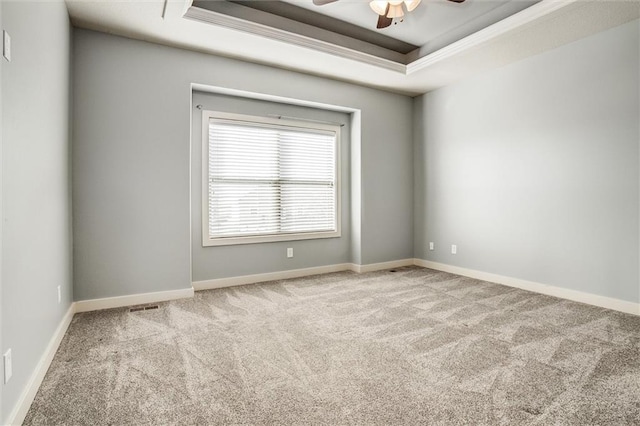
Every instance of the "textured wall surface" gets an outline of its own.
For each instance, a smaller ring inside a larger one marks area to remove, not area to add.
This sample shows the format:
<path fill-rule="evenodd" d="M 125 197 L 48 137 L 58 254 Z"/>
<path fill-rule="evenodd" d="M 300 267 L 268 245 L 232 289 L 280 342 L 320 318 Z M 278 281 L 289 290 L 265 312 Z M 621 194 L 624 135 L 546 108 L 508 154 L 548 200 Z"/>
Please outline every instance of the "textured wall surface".
<path fill-rule="evenodd" d="M 417 98 L 414 105 L 415 143 L 415 255 L 419 258 L 635 302 L 639 301 L 639 35 L 638 20 L 616 28 Z M 457 244 L 458 255 L 450 255 L 450 244 Z M 430 241 L 436 243 L 434 252 L 427 249 Z"/>

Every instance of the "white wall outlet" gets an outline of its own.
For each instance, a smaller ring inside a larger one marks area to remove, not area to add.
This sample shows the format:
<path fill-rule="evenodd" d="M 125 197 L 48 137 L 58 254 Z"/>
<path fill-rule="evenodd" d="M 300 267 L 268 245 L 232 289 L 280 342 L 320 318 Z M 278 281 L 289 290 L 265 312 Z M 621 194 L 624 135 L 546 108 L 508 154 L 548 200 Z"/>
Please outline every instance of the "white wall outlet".
<path fill-rule="evenodd" d="M 287 258 L 293 258 L 293 248 L 287 248 Z"/>
<path fill-rule="evenodd" d="M 451 254 L 457 254 L 457 245 L 451 245 Z"/>
<path fill-rule="evenodd" d="M 6 59 L 7 61 L 11 61 L 11 39 L 9 34 L 7 31 L 3 31 L 3 55 Z"/>
<path fill-rule="evenodd" d="M 57 293 L 58 299 L 58 303 L 61 303 L 61 286 L 57 286 Z"/>
<path fill-rule="evenodd" d="M 434 249 L 434 242 L 429 242 L 429 250 L 433 251 Z"/>
<path fill-rule="evenodd" d="M 11 349 L 8 349 L 5 353 L 3 357 L 4 363 L 4 384 L 8 383 L 12 375 L 12 354 Z"/>

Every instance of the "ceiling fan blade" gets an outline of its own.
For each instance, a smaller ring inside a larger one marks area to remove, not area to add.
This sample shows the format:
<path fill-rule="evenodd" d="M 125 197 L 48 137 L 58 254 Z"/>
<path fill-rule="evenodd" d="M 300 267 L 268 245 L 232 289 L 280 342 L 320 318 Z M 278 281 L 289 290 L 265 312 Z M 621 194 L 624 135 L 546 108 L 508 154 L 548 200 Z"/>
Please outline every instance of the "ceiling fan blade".
<path fill-rule="evenodd" d="M 462 3 L 466 0 L 449 0 L 449 1 L 457 3 Z M 314 1 L 315 3 L 315 0 Z"/>
<path fill-rule="evenodd" d="M 385 13 L 384 15 L 379 15 L 376 27 L 378 29 L 382 29 L 388 27 L 392 24 L 393 20 L 392 18 L 388 18 L 387 15 L 389 13 L 390 5 L 391 4 L 387 3 Z"/>
<path fill-rule="evenodd" d="M 319 6 L 321 6 L 327 4 L 332 3 L 338 0 L 313 0 L 313 4 Z"/>

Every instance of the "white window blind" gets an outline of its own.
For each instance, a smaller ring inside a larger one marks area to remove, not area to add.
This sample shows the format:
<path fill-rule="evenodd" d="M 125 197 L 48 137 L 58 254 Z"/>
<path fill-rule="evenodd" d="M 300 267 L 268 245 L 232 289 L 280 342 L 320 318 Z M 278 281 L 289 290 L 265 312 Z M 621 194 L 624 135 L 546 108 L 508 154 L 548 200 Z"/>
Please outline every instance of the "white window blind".
<path fill-rule="evenodd" d="M 208 171 L 207 175 L 208 193 L 208 239 L 213 242 L 228 239 L 252 237 L 276 236 L 321 237 L 323 233 L 333 237 L 338 232 L 337 209 L 337 131 L 323 128 L 282 125 L 274 119 L 259 118 L 260 121 L 238 120 L 210 117 L 208 121 Z"/>

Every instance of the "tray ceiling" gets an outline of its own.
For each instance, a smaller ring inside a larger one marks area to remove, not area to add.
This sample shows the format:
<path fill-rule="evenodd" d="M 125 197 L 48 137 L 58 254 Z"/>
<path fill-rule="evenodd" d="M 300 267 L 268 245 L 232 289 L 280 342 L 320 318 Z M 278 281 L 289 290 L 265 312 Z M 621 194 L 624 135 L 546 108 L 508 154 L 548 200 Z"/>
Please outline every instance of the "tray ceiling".
<path fill-rule="evenodd" d="M 66 0 L 72 22 L 76 26 L 177 47 L 200 51 L 357 83 L 410 95 L 420 94 L 487 70 L 505 65 L 638 18 L 640 11 L 640 1 L 534 0 L 468 0 L 461 4 L 438 0 L 425 0 L 399 24 L 380 31 L 372 30 L 376 17 L 366 2 L 346 0 L 318 7 L 312 4 L 312 0 L 282 1 L 168 0 L 88 1 Z"/>

